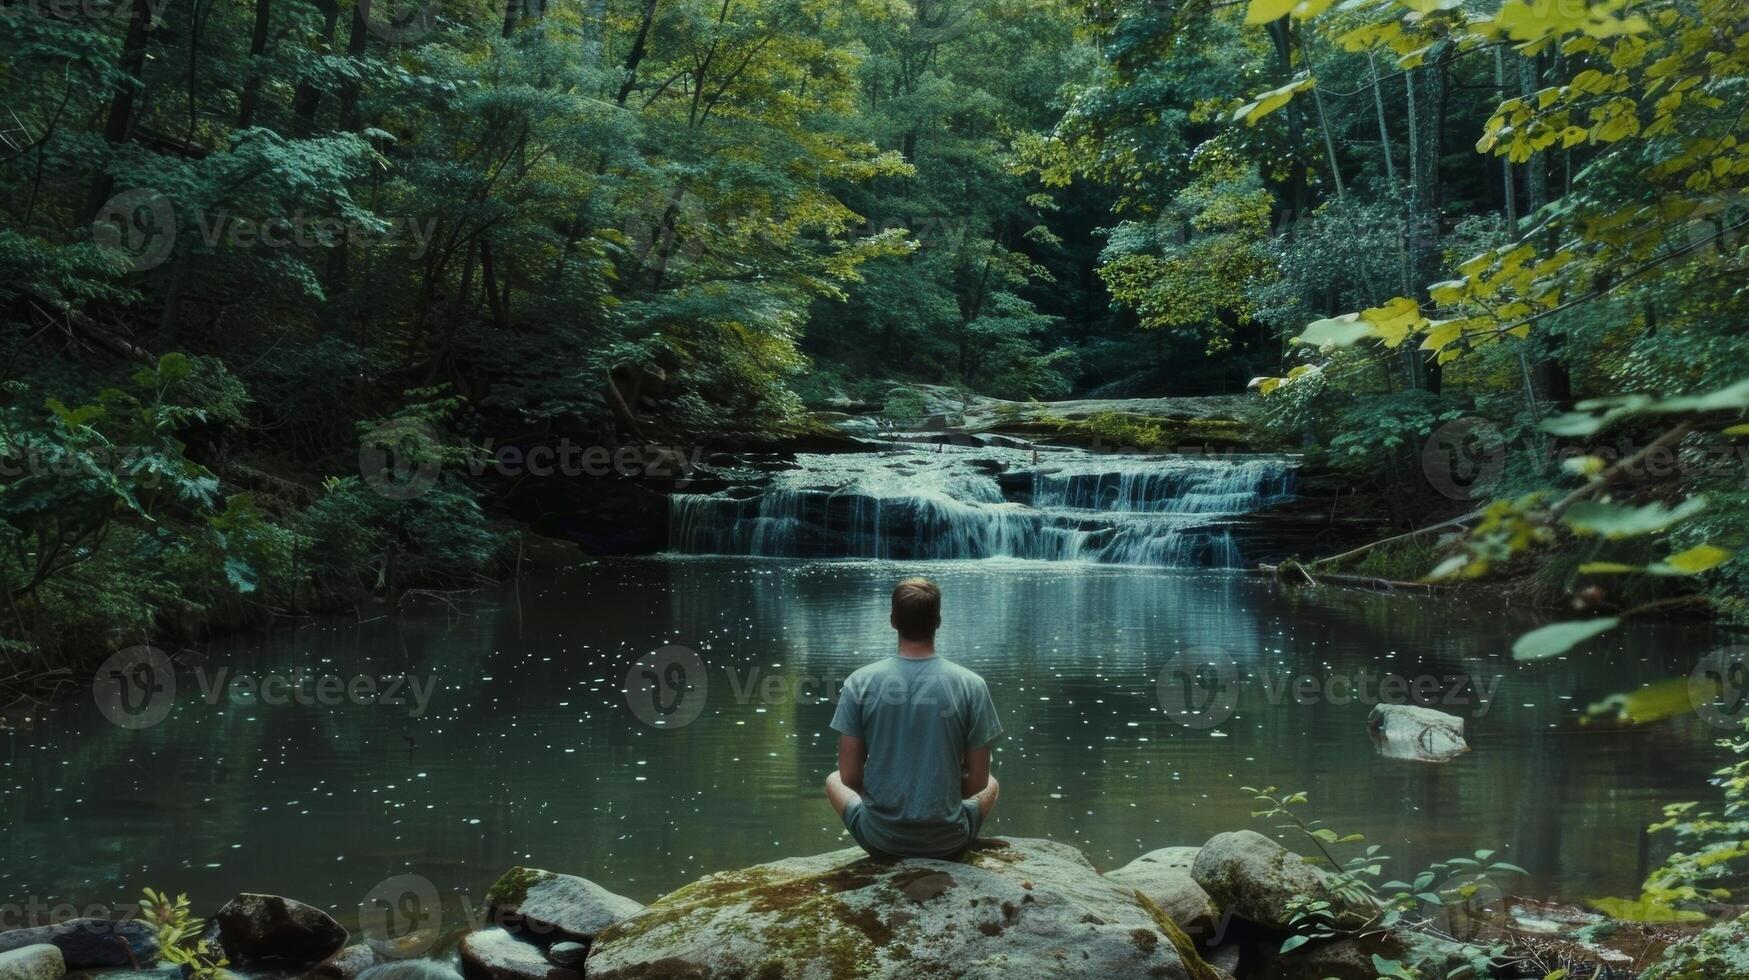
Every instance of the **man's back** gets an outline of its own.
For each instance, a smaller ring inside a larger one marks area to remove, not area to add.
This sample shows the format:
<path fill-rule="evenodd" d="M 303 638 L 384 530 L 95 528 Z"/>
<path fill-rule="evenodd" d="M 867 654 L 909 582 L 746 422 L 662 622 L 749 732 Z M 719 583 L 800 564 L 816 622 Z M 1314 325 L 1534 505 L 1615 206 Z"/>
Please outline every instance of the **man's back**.
<path fill-rule="evenodd" d="M 845 817 L 858 841 L 874 850 L 901 856 L 948 856 L 966 847 L 980 820 L 976 806 L 962 800 L 962 768 L 968 751 L 987 747 L 1002 733 L 985 681 L 975 673 L 939 656 L 917 657 L 893 656 L 859 669 L 846 680 L 831 727 L 845 736 L 863 741 L 867 748 L 860 812 Z"/>

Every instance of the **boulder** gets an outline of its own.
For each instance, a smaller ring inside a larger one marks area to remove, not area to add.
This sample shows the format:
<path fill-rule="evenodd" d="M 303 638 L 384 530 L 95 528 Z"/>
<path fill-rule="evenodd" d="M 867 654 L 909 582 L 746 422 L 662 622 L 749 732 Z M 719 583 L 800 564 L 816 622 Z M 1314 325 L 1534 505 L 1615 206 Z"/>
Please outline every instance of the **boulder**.
<path fill-rule="evenodd" d="M 1385 956 L 1392 951 L 1390 945 L 1359 938 L 1345 938 L 1307 944 L 1283 954 L 1276 947 L 1265 944 L 1257 973 L 1275 980 L 1376 980 L 1379 974 L 1373 965 L 1372 956 L 1376 951 Z"/>
<path fill-rule="evenodd" d="M 0 980 L 60 980 L 65 974 L 67 969 L 61 950 L 52 944 L 43 943 L 23 946 L 0 953 Z"/>
<path fill-rule="evenodd" d="M 379 963 L 382 959 L 370 945 L 360 943 L 347 946 L 306 973 L 305 980 L 353 980 L 365 970 Z"/>
<path fill-rule="evenodd" d="M 641 903 L 617 894 L 585 878 L 538 869 L 515 867 L 503 874 L 488 891 L 485 901 L 492 921 L 518 932 L 549 942 L 568 938 L 586 943 L 608 927 L 640 911 L 643 907 Z"/>
<path fill-rule="evenodd" d="M 1715 927 L 1671 945 L 1657 961 L 1641 975 L 1641 980 L 1739 980 L 1749 976 L 1749 913 Z"/>
<path fill-rule="evenodd" d="M 325 912 L 303 903 L 274 895 L 243 893 L 234 898 L 213 915 L 208 935 L 221 947 L 232 962 L 241 965 L 287 965 L 310 966 L 327 960 L 347 944 L 348 932 Z"/>
<path fill-rule="evenodd" d="M 1300 856 L 1255 831 L 1244 830 L 1214 835 L 1199 851 L 1191 869 L 1191 876 L 1219 909 L 1231 909 L 1236 916 L 1260 926 L 1285 931 L 1290 928 L 1286 906 L 1296 894 L 1329 901 L 1344 922 L 1357 923 L 1367 918 L 1362 907 L 1335 894 L 1327 883 L 1324 874 Z"/>
<path fill-rule="evenodd" d="M 467 934 L 459 946 L 462 974 L 468 980 L 580 980 L 580 971 L 550 963 L 538 945 L 524 940 L 500 927 L 492 927 Z"/>
<path fill-rule="evenodd" d="M 1194 939 L 1204 942 L 1211 938 L 1214 925 L 1219 920 L 1220 912 L 1207 893 L 1191 876 L 1191 868 L 1200 849 L 1195 847 L 1168 847 L 1147 853 L 1121 868 L 1105 873 L 1106 878 L 1139 891 Z"/>
<path fill-rule="evenodd" d="M 59 949 L 67 969 L 74 970 L 104 967 L 149 966 L 157 961 L 159 946 L 155 933 L 146 923 L 137 920 L 117 921 L 88 917 L 71 919 L 54 925 L 26 928 L 0 933 L 0 952 L 46 943 Z"/>
<path fill-rule="evenodd" d="M 1412 705 L 1377 704 L 1373 707 L 1368 718 L 1368 731 L 1380 754 L 1387 758 L 1427 762 L 1446 762 L 1470 750 L 1464 735 L 1464 721 L 1462 717 L 1431 709 Z"/>
<path fill-rule="evenodd" d="M 799 980 L 949 976 L 958 978 L 1153 977 L 1163 980 L 1218 980 L 1220 974 L 1203 962 L 1184 933 L 1136 891 L 1100 876 L 1080 852 L 1067 845 L 1042 839 L 982 840 L 960 861 L 912 859 L 880 863 L 855 848 L 711 875 L 673 893 L 597 937 L 586 967 L 591 980 L 654 976 L 709 979 L 774 975 Z"/>

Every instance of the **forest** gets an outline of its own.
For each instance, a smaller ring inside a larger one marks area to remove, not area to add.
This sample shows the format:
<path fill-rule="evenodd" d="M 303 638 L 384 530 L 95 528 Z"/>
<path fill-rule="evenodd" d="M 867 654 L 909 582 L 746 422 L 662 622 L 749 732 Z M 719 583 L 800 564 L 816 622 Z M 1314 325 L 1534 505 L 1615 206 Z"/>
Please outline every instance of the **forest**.
<path fill-rule="evenodd" d="M 1505 456 L 1494 504 L 1461 553 L 1398 575 L 1478 576 L 1556 538 L 1582 537 L 1542 574 L 1544 592 L 1604 593 L 1619 609 L 1672 598 L 1670 580 L 1702 574 L 1719 608 L 1735 611 L 1743 489 L 1732 421 L 1749 400 L 1738 324 L 1749 153 L 1739 146 L 1745 43 L 1730 3 L 1150 2 L 691 0 L 515 4 L 33 0 L 0 7 L 5 23 L 4 431 L 14 472 L 1 493 L 10 615 L 0 618 L 15 675 L 57 648 L 112 643 L 188 611 L 247 621 L 327 595 L 379 592 L 388 580 L 463 579 L 503 560 L 492 486 L 446 474 L 438 492 L 402 502 L 367 493 L 350 462 L 363 433 L 411 420 L 444 433 L 421 451 L 459 460 L 488 440 L 574 435 L 604 445 L 806 431 L 811 407 L 885 402 L 901 382 L 929 382 L 1014 400 L 1258 392 L 1263 426 L 1352 472 L 1383 475 L 1378 505 L 1405 519 L 1432 497 L 1416 463 L 1424 439 L 1442 424 L 1474 418 L 1469 450 Z M 1645 450 L 1703 463 L 1667 466 L 1612 504 L 1600 493 Z"/>
<path fill-rule="evenodd" d="M 0 444 L 0 704 L 65 697 L 113 650 L 397 603 L 406 590 L 455 591 L 519 573 L 531 534 L 578 539 L 595 554 L 634 550 L 610 533 L 567 534 L 568 509 L 600 505 L 609 526 L 629 512 L 613 478 L 556 498 L 483 464 L 499 445 L 733 452 L 830 442 L 830 418 L 865 413 L 902 427 L 934 414 L 937 394 L 1000 400 L 1010 413 L 1073 399 L 1227 398 L 1244 404 L 1242 441 L 1315 463 L 1374 524 L 1358 547 L 1302 553 L 1270 567 L 1284 581 L 1348 578 L 1501 597 L 1558 614 L 1511 645 L 1518 663 L 1564 657 L 1596 638 L 1680 614 L 1731 629 L 1749 618 L 1749 329 L 1749 18 L 1731 0 L 216 0 L 5 0 L 0 5 Z M 1716 855 L 1650 878 L 1637 910 L 1691 911 L 1748 851 L 1739 764 L 1728 810 L 1677 825 Z M 1179 447 L 1181 435 L 1115 409 L 1061 427 L 1065 436 L 1145 452 Z M 381 450 L 433 477 L 419 494 L 385 493 L 361 459 Z"/>

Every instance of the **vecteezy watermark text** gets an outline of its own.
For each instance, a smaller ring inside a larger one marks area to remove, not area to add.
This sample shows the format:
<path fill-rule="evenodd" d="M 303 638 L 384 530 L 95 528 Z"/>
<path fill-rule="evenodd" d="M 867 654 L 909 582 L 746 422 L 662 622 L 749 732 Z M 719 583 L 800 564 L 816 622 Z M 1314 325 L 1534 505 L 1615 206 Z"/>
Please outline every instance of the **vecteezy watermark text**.
<path fill-rule="evenodd" d="M 1197 648 L 1176 654 L 1156 676 L 1156 693 L 1163 712 L 1173 721 L 1190 728 L 1213 729 L 1234 716 L 1248 697 L 1272 707 L 1321 704 L 1374 706 L 1386 703 L 1450 710 L 1469 709 L 1473 718 L 1487 715 L 1504 675 L 1481 679 L 1464 673 L 1410 674 L 1363 668 L 1353 671 L 1273 671 L 1265 664 L 1253 675 L 1243 674 L 1231 654 L 1220 648 Z"/>
<path fill-rule="evenodd" d="M 93 697 L 101 713 L 115 724 L 128 729 L 150 728 L 167 718 L 177 702 L 179 693 L 195 692 L 204 705 L 337 707 L 344 706 L 377 706 L 403 709 L 413 718 L 425 716 L 436 688 L 436 678 L 409 674 L 378 676 L 359 674 L 349 676 L 300 668 L 254 674 L 229 667 L 186 667 L 180 672 L 192 675 L 196 685 L 191 689 L 179 676 L 179 669 L 162 651 L 150 646 L 135 646 L 115 653 L 97 671 L 92 682 Z"/>

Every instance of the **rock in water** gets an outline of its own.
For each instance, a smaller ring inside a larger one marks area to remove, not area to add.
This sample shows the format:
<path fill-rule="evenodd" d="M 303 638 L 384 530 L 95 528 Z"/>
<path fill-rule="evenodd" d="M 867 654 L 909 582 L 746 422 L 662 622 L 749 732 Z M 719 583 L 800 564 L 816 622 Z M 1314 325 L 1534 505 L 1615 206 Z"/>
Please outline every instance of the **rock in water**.
<path fill-rule="evenodd" d="M 492 927 L 468 934 L 461 942 L 459 950 L 463 975 L 469 980 L 579 980 L 581 974 L 576 970 L 550 963 L 539 946 L 526 941 L 499 927 Z"/>
<path fill-rule="evenodd" d="M 1190 870 L 1200 849 L 1195 847 L 1168 847 L 1147 853 L 1121 868 L 1105 873 L 1107 879 L 1138 890 L 1194 939 L 1207 943 L 1220 914 L 1204 889 L 1192 878 Z"/>
<path fill-rule="evenodd" d="M 1336 912 L 1355 923 L 1367 918 L 1361 906 L 1334 894 L 1322 872 L 1288 849 L 1253 830 L 1222 833 L 1210 838 L 1199 851 L 1190 871 L 1193 879 L 1201 885 L 1215 905 L 1253 923 L 1277 930 L 1290 930 L 1286 905 L 1296 894 L 1329 901 Z"/>
<path fill-rule="evenodd" d="M 325 961 L 314 967 L 304 976 L 304 980 L 354 980 L 360 973 L 381 961 L 373 947 L 362 943 L 347 946 Z"/>
<path fill-rule="evenodd" d="M 1054 977 L 1155 977 L 1161 980 L 1214 980 L 1220 975 L 1201 960 L 1183 932 L 1130 888 L 1100 877 L 1079 850 L 1050 840 L 982 840 L 963 862 L 915 859 L 877 863 L 856 848 L 711 875 L 679 890 L 597 937 L 586 967 L 591 980 L 655 976 L 711 979 L 776 975 L 797 980 L 835 980 L 840 977 L 903 978 L 934 976 L 1007 980 Z"/>
<path fill-rule="evenodd" d="M 640 903 L 612 892 L 587 879 L 538 869 L 516 867 L 502 875 L 486 894 L 488 913 L 492 920 L 511 929 L 549 941 L 568 938 L 587 942 L 611 925 L 640 911 L 644 907 Z"/>
<path fill-rule="evenodd" d="M 300 902 L 273 895 L 244 893 L 235 897 L 214 915 L 209 929 L 232 962 L 242 965 L 259 964 L 285 964 L 312 965 L 326 960 L 344 947 L 348 938 L 348 932 L 323 911 Z"/>
<path fill-rule="evenodd" d="M 66 967 L 61 950 L 52 944 L 41 943 L 23 946 L 0 953 L 0 980 L 59 980 L 66 974 Z"/>
<path fill-rule="evenodd" d="M 557 965 L 582 970 L 589 949 L 584 943 L 565 941 L 556 943 L 546 950 L 547 959 Z"/>
<path fill-rule="evenodd" d="M 1429 762 L 1446 762 L 1469 750 L 1464 734 L 1464 721 L 1462 717 L 1419 706 L 1380 704 L 1373 706 L 1368 718 L 1369 732 L 1381 755 L 1387 758 Z"/>
<path fill-rule="evenodd" d="M 21 929 L 0 933 L 0 952 L 38 944 L 51 944 L 59 949 L 68 970 L 131 966 L 135 963 L 148 968 L 158 959 L 159 944 L 153 931 L 146 923 L 137 920 L 117 921 L 88 917 L 71 919 L 54 925 Z"/>

